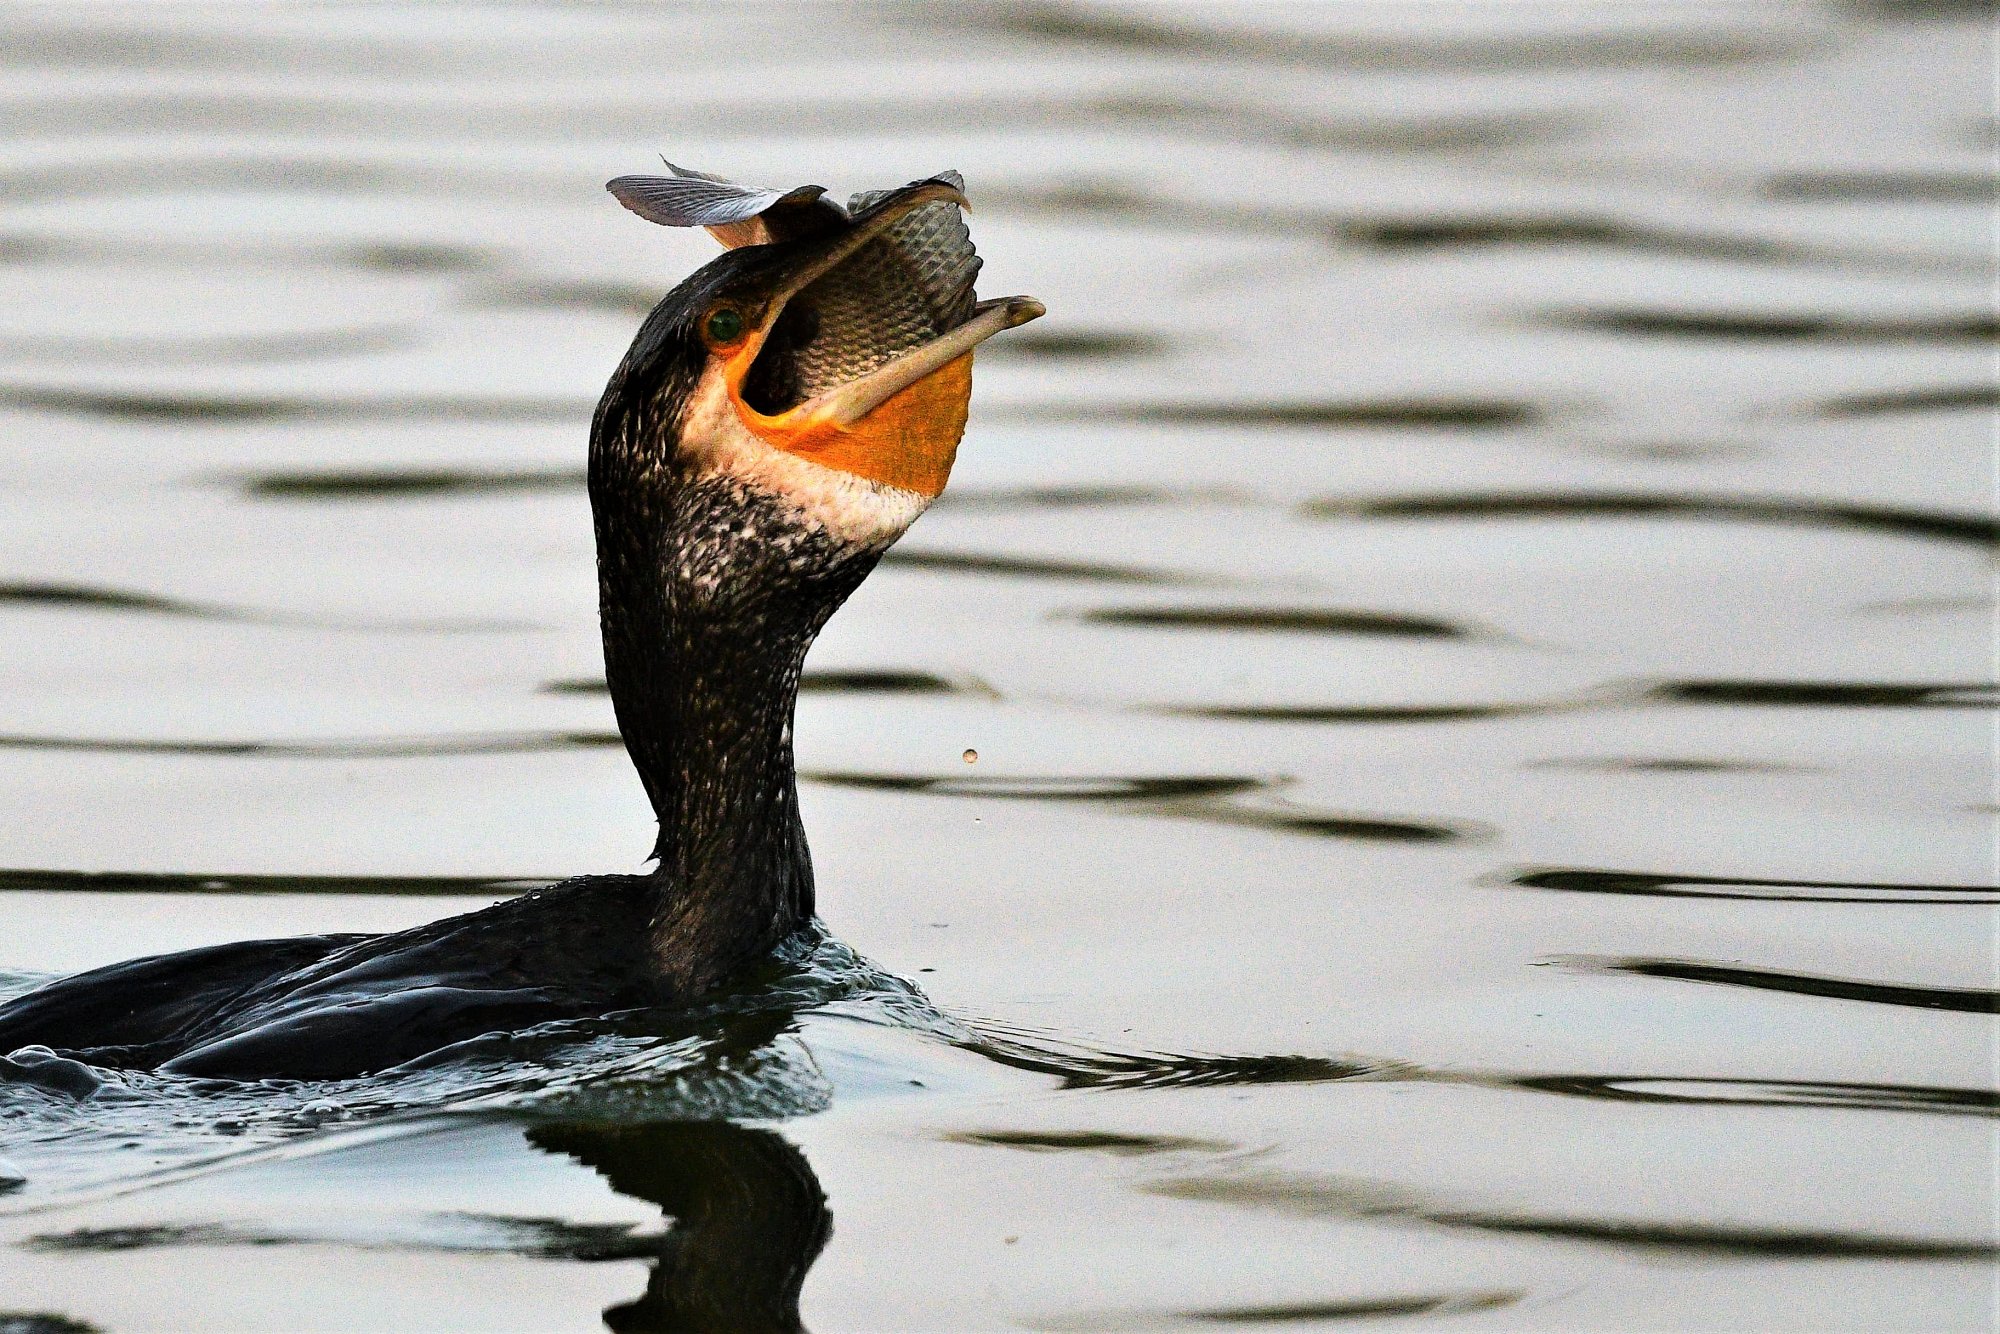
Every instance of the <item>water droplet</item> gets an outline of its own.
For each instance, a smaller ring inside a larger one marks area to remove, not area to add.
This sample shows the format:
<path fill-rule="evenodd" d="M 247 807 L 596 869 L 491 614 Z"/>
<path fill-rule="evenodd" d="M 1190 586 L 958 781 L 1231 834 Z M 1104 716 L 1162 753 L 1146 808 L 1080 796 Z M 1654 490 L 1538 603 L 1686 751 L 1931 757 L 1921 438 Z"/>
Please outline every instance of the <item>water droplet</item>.
<path fill-rule="evenodd" d="M 965 763 L 969 765 L 974 764 L 978 761 L 979 757 L 977 749 L 967 748 L 963 753 L 962 757 Z"/>

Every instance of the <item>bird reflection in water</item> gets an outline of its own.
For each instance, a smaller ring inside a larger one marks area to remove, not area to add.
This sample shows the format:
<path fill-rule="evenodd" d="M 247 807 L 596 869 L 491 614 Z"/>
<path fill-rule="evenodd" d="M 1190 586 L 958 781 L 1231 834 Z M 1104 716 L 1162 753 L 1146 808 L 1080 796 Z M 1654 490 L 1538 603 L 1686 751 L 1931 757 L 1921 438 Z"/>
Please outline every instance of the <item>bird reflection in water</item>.
<path fill-rule="evenodd" d="M 831 1234 L 832 1217 L 817 1178 L 803 1154 L 774 1131 L 717 1121 L 640 1124 L 574 1122 L 537 1125 L 527 1136 L 537 1148 L 569 1156 L 600 1174 L 615 1191 L 659 1205 L 673 1225 L 657 1242 L 657 1258 L 642 1296 L 604 1311 L 605 1324 L 614 1331 L 802 1331 L 799 1302 L 804 1279 Z"/>

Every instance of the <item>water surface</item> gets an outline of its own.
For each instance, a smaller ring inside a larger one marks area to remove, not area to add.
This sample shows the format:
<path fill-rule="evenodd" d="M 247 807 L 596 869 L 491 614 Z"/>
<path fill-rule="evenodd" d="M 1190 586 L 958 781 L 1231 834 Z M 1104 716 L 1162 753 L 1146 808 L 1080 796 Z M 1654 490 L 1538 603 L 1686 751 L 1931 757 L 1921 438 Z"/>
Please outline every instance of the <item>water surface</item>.
<path fill-rule="evenodd" d="M 589 409 L 649 303 L 711 251 L 706 239 L 638 225 L 600 187 L 660 155 L 761 183 L 857 190 L 962 169 L 991 290 L 1034 292 L 1051 317 L 986 349 L 954 487 L 825 632 L 799 705 L 802 792 L 831 936 L 690 1015 L 494 1036 L 450 1061 L 343 1084 L 234 1086 L 98 1072 L 30 1051 L 0 1061 L 0 1330 L 1320 1328 L 1974 1330 L 1992 1327 L 1995 941 L 1990 14 L 1956 4 L 1151 7 L 991 3 L 946 7 L 11 7 L 0 27 L 0 991 L 141 953 L 295 931 L 396 929 L 577 872 L 637 870 L 652 830 L 603 693 L 582 460 Z"/>

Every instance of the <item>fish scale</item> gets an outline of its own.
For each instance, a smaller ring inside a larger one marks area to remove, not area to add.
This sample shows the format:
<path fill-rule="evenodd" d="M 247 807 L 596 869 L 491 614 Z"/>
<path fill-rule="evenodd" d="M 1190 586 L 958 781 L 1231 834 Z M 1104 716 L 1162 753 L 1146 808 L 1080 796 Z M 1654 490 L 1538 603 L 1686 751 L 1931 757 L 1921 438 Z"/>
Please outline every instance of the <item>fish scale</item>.
<path fill-rule="evenodd" d="M 956 204 L 941 202 L 917 208 L 801 294 L 819 313 L 822 333 L 798 351 L 795 362 L 802 396 L 810 397 L 852 380 L 956 327 L 970 317 L 974 301 L 973 282 L 981 263 Z M 851 208 L 863 210 L 883 192 L 855 196 Z"/>

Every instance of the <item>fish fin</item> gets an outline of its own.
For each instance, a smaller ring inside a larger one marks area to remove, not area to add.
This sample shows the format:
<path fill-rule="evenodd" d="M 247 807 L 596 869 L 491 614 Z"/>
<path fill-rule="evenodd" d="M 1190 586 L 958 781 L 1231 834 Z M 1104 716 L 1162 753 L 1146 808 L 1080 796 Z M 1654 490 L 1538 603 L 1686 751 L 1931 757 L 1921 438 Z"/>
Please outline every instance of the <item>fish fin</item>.
<path fill-rule="evenodd" d="M 844 214 L 834 203 L 823 199 L 824 187 L 808 185 L 785 191 L 749 187 L 667 163 L 672 176 L 622 176 L 607 183 L 607 189 L 629 210 L 651 222 L 672 227 L 703 227 L 727 247 L 767 243 L 816 230 Z"/>

